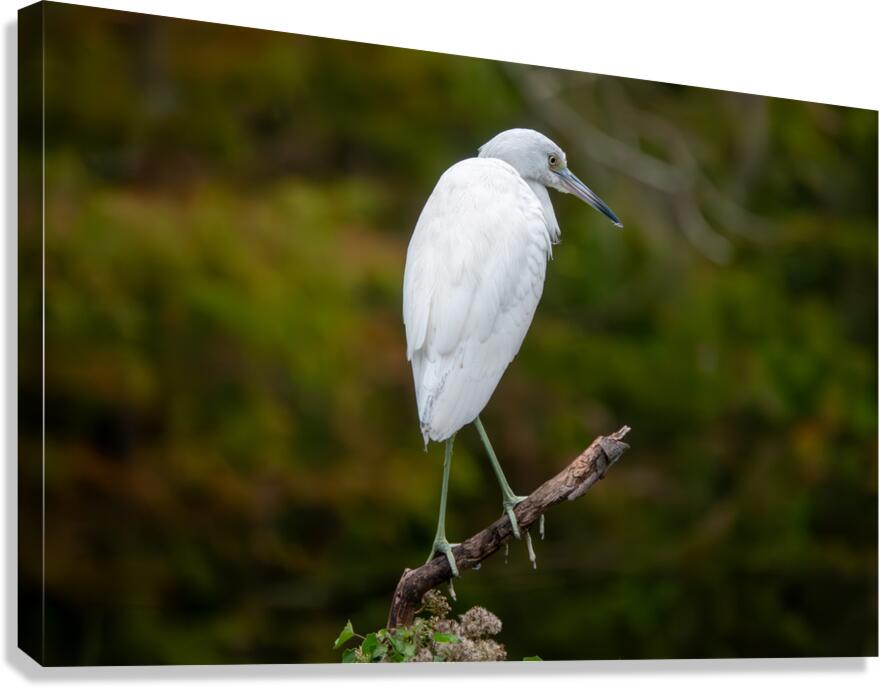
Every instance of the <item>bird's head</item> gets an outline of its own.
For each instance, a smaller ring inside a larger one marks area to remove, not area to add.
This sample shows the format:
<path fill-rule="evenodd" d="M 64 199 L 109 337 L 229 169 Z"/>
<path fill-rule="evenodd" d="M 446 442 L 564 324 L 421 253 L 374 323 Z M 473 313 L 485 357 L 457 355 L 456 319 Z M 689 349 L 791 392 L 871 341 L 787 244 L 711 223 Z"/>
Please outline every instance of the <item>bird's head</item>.
<path fill-rule="evenodd" d="M 551 140 L 539 132 L 529 129 L 512 129 L 500 133 L 479 148 L 479 157 L 499 159 L 509 164 L 528 182 L 535 182 L 563 193 L 570 193 L 576 196 L 606 216 L 618 227 L 624 227 L 619 219 L 609 206 L 571 172 L 567 166 L 567 159 L 563 150 Z"/>

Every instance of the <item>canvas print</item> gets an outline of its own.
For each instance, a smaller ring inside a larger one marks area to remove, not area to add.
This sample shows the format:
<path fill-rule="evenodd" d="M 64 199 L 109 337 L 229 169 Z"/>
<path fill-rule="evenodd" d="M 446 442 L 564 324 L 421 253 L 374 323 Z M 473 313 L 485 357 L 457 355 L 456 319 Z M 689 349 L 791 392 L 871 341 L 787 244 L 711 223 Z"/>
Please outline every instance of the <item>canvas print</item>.
<path fill-rule="evenodd" d="M 862 656 L 877 654 L 877 112 L 42 1 L 19 12 L 19 271 L 18 644 L 42 665 L 334 663 Z"/>

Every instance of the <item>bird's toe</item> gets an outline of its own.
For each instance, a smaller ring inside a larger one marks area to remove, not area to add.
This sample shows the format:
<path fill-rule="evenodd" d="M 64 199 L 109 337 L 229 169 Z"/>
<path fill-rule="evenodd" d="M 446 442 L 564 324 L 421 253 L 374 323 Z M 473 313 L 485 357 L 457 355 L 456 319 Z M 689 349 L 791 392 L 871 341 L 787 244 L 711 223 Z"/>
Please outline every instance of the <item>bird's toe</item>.
<path fill-rule="evenodd" d="M 445 556 L 449 564 L 453 577 L 458 577 L 459 573 L 453 552 L 453 548 L 457 543 L 450 543 L 446 539 L 442 540 L 436 540 L 433 545 L 431 553 L 425 563 L 429 562 L 437 556 L 441 554 Z"/>
<path fill-rule="evenodd" d="M 503 502 L 503 508 L 510 521 L 513 535 L 517 540 L 521 539 L 521 532 L 514 510 L 515 506 L 526 499 L 525 497 L 517 496 L 513 496 L 509 499 L 505 499 Z"/>

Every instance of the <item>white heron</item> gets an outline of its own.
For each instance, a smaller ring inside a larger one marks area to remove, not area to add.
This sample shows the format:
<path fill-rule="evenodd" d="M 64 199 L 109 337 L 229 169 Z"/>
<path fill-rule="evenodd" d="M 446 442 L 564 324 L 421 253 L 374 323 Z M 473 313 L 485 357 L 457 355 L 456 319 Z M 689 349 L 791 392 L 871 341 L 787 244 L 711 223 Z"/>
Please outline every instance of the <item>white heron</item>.
<path fill-rule="evenodd" d="M 566 154 L 551 140 L 535 130 L 515 129 L 502 132 L 479 149 L 478 157 L 457 162 L 442 175 L 419 217 L 408 247 L 403 286 L 403 314 L 407 343 L 407 357 L 412 366 L 420 425 L 426 447 L 429 441 L 446 442 L 437 532 L 429 559 L 445 554 L 454 577 L 459 573 L 445 531 L 446 499 L 455 433 L 468 423 L 475 423 L 502 491 L 504 512 L 509 517 L 515 538 L 521 535 L 513 509 L 523 499 L 512 492 L 479 417 L 507 367 L 518 352 L 542 294 L 547 262 L 561 235 L 547 189 L 574 194 L 622 228 L 617 215 L 567 168 Z"/>

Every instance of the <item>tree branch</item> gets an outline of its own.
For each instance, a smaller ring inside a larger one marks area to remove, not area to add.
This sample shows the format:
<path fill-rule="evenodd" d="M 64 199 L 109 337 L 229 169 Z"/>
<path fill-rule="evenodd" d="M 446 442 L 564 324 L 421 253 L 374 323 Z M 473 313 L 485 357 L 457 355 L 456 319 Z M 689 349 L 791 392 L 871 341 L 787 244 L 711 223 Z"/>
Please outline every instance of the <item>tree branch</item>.
<path fill-rule="evenodd" d="M 564 500 L 572 500 L 581 496 L 599 480 L 603 478 L 609 467 L 615 463 L 629 446 L 622 441 L 631 428 L 625 426 L 613 434 L 599 437 L 565 469 L 542 485 L 515 507 L 514 511 L 523 534 L 552 506 Z M 451 578 L 451 571 L 445 556 L 439 555 L 417 569 L 405 569 L 396 587 L 389 614 L 388 629 L 411 625 L 425 593 Z M 477 567 L 482 561 L 493 554 L 512 538 L 511 524 L 507 516 L 502 516 L 493 523 L 454 548 L 453 553 L 460 572 Z"/>

